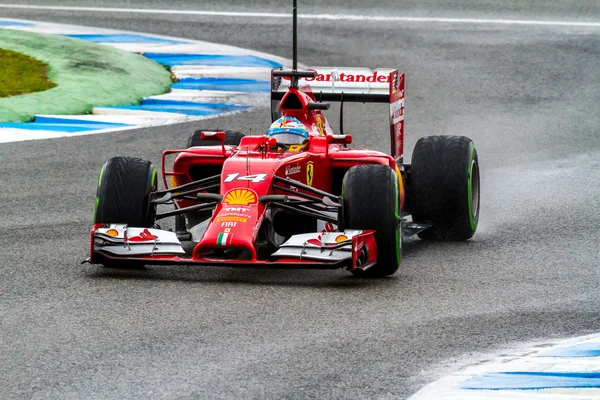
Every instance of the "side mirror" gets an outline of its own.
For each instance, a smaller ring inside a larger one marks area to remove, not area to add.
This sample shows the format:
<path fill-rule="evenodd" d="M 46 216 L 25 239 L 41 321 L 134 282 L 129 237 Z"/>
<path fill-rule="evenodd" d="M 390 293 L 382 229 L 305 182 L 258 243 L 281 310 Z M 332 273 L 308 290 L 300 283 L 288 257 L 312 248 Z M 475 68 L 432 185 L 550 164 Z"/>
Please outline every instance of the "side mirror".
<path fill-rule="evenodd" d="M 352 142 L 352 135 L 348 134 L 333 135 L 329 134 L 327 135 L 326 136 L 327 144 L 351 144 Z"/>
<path fill-rule="evenodd" d="M 217 141 L 221 143 L 222 151 L 224 157 L 226 153 L 225 148 L 225 141 L 226 135 L 224 131 L 201 131 L 200 134 L 201 140 L 212 141 Z"/>
<path fill-rule="evenodd" d="M 201 140 L 212 141 L 218 141 L 224 144 L 225 140 L 225 136 L 226 136 L 224 131 L 202 131 L 201 133 L 200 131 L 200 136 Z"/>

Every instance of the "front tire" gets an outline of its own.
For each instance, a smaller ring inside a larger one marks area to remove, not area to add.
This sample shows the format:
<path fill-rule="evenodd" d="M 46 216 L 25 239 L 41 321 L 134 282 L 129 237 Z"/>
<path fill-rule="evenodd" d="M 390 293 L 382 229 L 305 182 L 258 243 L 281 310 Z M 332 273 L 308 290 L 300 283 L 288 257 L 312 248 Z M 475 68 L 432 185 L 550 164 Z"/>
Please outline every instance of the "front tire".
<path fill-rule="evenodd" d="M 399 211 L 398 176 L 390 167 L 378 164 L 354 166 L 346 172 L 342 185 L 342 194 L 344 205 L 344 224 L 346 229 L 376 230 L 375 239 L 377 246 L 377 264 L 365 271 L 364 275 L 370 277 L 381 277 L 394 274 L 399 268 L 401 261 L 401 225 L 399 217 Z"/>
<path fill-rule="evenodd" d="M 94 223 L 115 223 L 126 224 L 133 227 L 144 227 L 149 228 L 154 225 L 156 213 L 156 206 L 150 203 L 150 193 L 157 190 L 157 171 L 151 162 L 137 158 L 125 157 L 113 157 L 103 165 L 98 182 L 94 219 Z M 138 262 L 130 262 L 103 260 L 103 264 L 108 267 L 140 268 L 144 265 Z"/>
<path fill-rule="evenodd" d="M 415 223 L 431 223 L 433 226 L 417 235 L 424 240 L 445 240 L 456 241 L 467 240 L 473 236 L 478 226 L 480 197 L 479 188 L 479 167 L 477 151 L 474 144 L 469 138 L 462 136 L 428 136 L 418 140 L 413 151 L 409 182 L 409 192 L 408 196 L 409 208 Z"/>

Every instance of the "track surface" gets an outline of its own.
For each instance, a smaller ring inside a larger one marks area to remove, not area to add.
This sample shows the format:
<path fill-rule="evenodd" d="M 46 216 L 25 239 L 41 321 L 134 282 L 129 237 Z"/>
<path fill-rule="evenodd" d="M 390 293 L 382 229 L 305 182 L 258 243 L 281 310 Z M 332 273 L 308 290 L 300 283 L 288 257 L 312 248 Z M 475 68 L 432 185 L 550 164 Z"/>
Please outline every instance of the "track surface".
<path fill-rule="evenodd" d="M 343 271 L 263 271 L 228 269 L 158 267 L 138 272 L 118 272 L 77 264 L 86 254 L 97 174 L 104 160 L 115 155 L 137 155 L 158 162 L 161 149 L 181 147 L 197 124 L 64 139 L 0 145 L 0 334 L 0 398 L 304 398 L 308 397 L 403 398 L 443 373 L 488 353 L 525 341 L 590 333 L 600 329 L 600 212 L 600 91 L 600 33 L 598 29 L 413 23 L 407 24 L 303 21 L 300 32 L 301 62 L 316 65 L 363 66 L 397 66 L 407 73 L 407 149 L 423 134 L 468 134 L 477 144 L 482 165 L 482 214 L 479 233 L 469 243 L 427 244 L 416 240 L 406 244 L 403 268 L 394 278 L 373 281 L 354 279 Z M 142 31 L 226 43 L 289 57 L 289 21 L 276 19 L 10 10 L 2 9 L 2 16 Z M 382 0 L 369 7 L 355 0 L 342 11 L 355 14 L 599 20 L 598 2 L 546 1 L 541 8 L 519 8 L 519 2 L 459 2 L 436 8 L 433 1 L 407 3 L 403 8 Z M 387 150 L 386 110 L 357 106 L 344 123 L 354 129 L 357 145 Z M 78 5 L 285 12 L 275 0 L 264 4 L 234 1 L 225 6 L 209 1 L 69 2 Z M 270 123 L 266 107 L 234 118 L 222 118 L 207 125 L 262 132 Z M 336 12 L 333 1 L 323 8 L 311 0 L 302 12 Z"/>

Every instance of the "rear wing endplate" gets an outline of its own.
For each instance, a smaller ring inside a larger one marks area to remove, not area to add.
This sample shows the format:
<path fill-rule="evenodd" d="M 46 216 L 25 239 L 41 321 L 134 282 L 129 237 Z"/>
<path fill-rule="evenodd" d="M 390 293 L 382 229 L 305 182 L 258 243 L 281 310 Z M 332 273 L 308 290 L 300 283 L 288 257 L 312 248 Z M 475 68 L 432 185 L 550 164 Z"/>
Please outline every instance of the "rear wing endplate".
<path fill-rule="evenodd" d="M 396 69 L 340 68 L 326 67 L 313 67 L 305 70 L 317 72 L 315 77 L 304 77 L 298 78 L 298 86 L 305 91 L 312 92 L 316 101 L 337 102 L 389 103 L 390 124 L 391 153 L 397 162 L 402 162 L 404 135 L 404 75 Z M 271 112 L 273 121 L 281 116 L 279 102 L 290 87 L 291 78 L 271 75 Z"/>

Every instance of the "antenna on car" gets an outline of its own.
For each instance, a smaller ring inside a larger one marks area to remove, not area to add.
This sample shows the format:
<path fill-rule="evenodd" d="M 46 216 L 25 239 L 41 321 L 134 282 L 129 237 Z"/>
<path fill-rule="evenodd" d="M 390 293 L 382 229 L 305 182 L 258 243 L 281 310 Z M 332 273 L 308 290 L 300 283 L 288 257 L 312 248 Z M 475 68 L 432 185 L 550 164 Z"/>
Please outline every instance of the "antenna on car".
<path fill-rule="evenodd" d="M 293 65 L 292 67 L 294 71 L 297 70 L 297 0 L 293 0 Z M 296 85 L 297 83 L 297 78 L 296 80 Z"/>
<path fill-rule="evenodd" d="M 296 73 L 298 65 L 297 48 L 297 0 L 293 0 L 293 11 L 292 9 L 293 22 L 292 26 L 293 32 L 293 47 L 292 62 L 293 60 L 292 69 L 292 73 L 290 87 L 294 88 L 298 88 L 298 77 Z"/>
<path fill-rule="evenodd" d="M 285 70 L 281 69 L 272 71 L 272 77 L 290 77 L 290 84 L 289 88 L 298 88 L 299 78 L 315 78 L 317 75 L 316 71 L 298 71 L 297 39 L 297 0 L 293 0 L 293 47 L 292 62 L 293 62 L 291 70 Z"/>
<path fill-rule="evenodd" d="M 342 135 L 344 134 L 343 128 L 343 124 L 344 104 L 344 93 L 342 90 L 340 97 L 340 120 L 339 127 L 341 136 Z"/>

